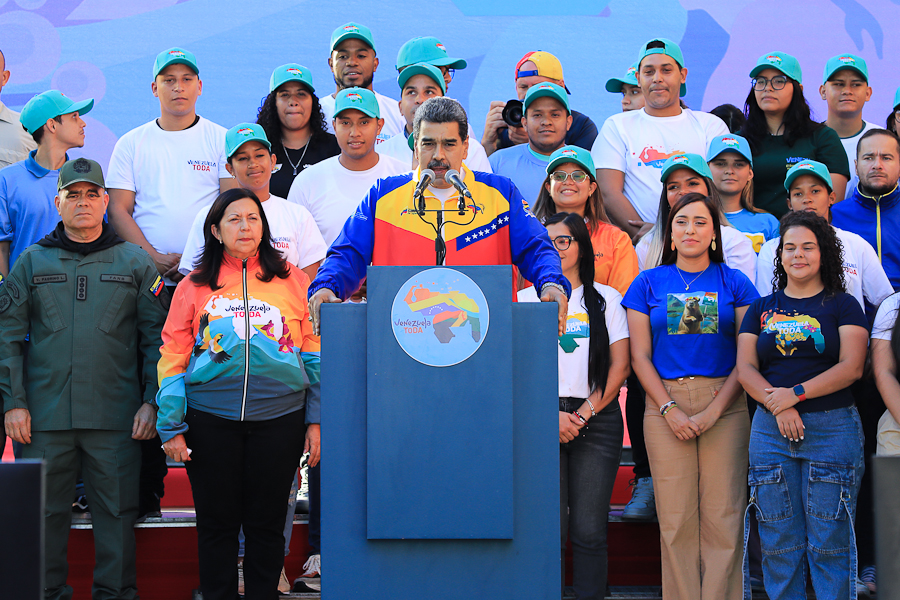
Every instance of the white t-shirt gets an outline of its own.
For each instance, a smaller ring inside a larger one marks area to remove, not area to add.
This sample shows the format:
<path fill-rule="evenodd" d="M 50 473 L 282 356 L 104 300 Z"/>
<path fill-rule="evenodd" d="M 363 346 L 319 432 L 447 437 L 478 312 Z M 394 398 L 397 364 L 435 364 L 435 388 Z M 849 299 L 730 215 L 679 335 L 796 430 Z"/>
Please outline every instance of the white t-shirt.
<path fill-rule="evenodd" d="M 327 248 L 311 214 L 304 208 L 279 197 L 270 195 L 262 204 L 270 230 L 272 245 L 281 252 L 286 261 L 301 269 L 325 259 Z M 200 257 L 204 244 L 203 226 L 212 204 L 199 211 L 192 224 L 179 266 L 179 272 L 186 276 L 193 270 L 193 265 Z"/>
<path fill-rule="evenodd" d="M 880 339 L 891 342 L 892 338 L 892 333 L 895 322 L 898 316 L 898 309 L 900 309 L 900 293 L 892 295 L 885 299 L 879 307 L 875 318 L 871 336 L 874 339 Z"/>
<path fill-rule="evenodd" d="M 569 300 L 565 335 L 559 339 L 557 347 L 558 351 L 559 397 L 589 398 L 591 391 L 588 384 L 590 327 L 587 312 L 583 305 L 584 285 L 573 290 Z M 608 331 L 610 345 L 620 340 L 629 338 L 626 311 L 621 305 L 622 297 L 614 288 L 595 282 L 594 287 L 603 297 L 606 303 L 605 320 Z M 518 292 L 518 300 L 524 302 L 540 302 L 535 288 L 531 286 Z"/>
<path fill-rule="evenodd" d="M 750 281 L 754 281 L 757 267 L 757 256 L 750 241 L 745 234 L 732 227 L 725 226 L 721 227 L 722 247 L 726 265 L 745 274 Z M 655 227 L 640 239 L 635 249 L 638 259 L 640 271 L 658 266 L 659 264 L 647 265 L 651 242 L 655 233 Z"/>
<path fill-rule="evenodd" d="M 134 220 L 155 250 L 161 253 L 182 253 L 191 225 L 200 208 L 211 205 L 220 192 L 220 179 L 232 177 L 226 170 L 225 143 L 226 129 L 202 117 L 194 126 L 180 131 L 166 131 L 160 128 L 154 120 L 124 134 L 115 145 L 106 174 L 107 188 L 135 191 Z"/>
<path fill-rule="evenodd" d="M 859 179 L 856 171 L 855 162 L 857 155 L 857 148 L 859 140 L 866 132 L 872 129 L 878 129 L 878 126 L 864 121 L 863 129 L 856 135 L 846 138 L 839 138 L 847 155 L 850 168 L 851 176 L 846 188 L 845 199 L 850 197 L 856 189 L 859 182 Z"/>
<path fill-rule="evenodd" d="M 340 155 L 322 161 L 307 168 L 296 176 L 290 190 L 288 200 L 306 208 L 311 213 L 328 248 L 340 233 L 346 221 L 355 211 L 378 179 L 410 172 L 409 165 L 385 156 L 380 156 L 377 165 L 365 171 L 351 171 L 340 164 Z"/>
<path fill-rule="evenodd" d="M 662 189 L 660 178 L 662 165 L 669 156 L 682 153 L 694 153 L 705 157 L 711 141 L 715 136 L 729 134 L 728 129 L 722 120 L 711 114 L 684 109 L 680 115 L 671 117 L 654 117 L 647 114 L 644 109 L 614 114 L 606 120 L 591 149 L 592 158 L 597 169 L 613 169 L 624 173 L 624 193 L 644 222 L 655 222 Z"/>
<path fill-rule="evenodd" d="M 406 126 L 406 120 L 400 113 L 398 101 L 373 91 L 379 105 L 380 116 L 384 121 L 384 125 L 376 141 L 376 145 L 384 142 L 394 136 L 403 132 Z M 319 99 L 328 132 L 334 133 L 333 118 L 336 99 L 331 95 L 325 95 Z"/>
<path fill-rule="evenodd" d="M 844 257 L 843 265 L 847 292 L 855 297 L 865 311 L 864 297 L 872 305 L 877 306 L 894 291 L 872 246 L 860 236 L 848 231 L 832 227 L 843 245 Z M 758 258 L 755 285 L 761 296 L 773 294 L 772 280 L 774 276 L 774 259 L 780 240 L 779 236 L 768 241 L 762 246 Z"/>
<path fill-rule="evenodd" d="M 412 165 L 413 161 L 413 151 L 409 148 L 407 136 L 405 130 L 402 134 L 393 136 L 388 140 L 376 146 L 376 150 L 380 155 L 391 157 L 405 164 Z M 467 158 L 463 162 L 471 170 L 492 173 L 492 169 L 484 148 L 476 138 L 470 133 L 468 138 L 469 142 Z"/>

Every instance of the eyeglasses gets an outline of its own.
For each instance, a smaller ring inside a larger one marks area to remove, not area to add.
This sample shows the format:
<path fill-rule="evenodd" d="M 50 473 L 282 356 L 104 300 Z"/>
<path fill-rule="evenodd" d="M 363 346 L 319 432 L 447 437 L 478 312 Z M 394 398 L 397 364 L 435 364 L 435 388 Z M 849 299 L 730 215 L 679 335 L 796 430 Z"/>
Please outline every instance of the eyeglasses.
<path fill-rule="evenodd" d="M 780 75 L 769 79 L 762 77 L 757 77 L 752 80 L 754 90 L 759 91 L 764 91 L 770 82 L 773 90 L 781 90 L 786 86 L 788 79 L 786 76 Z"/>
<path fill-rule="evenodd" d="M 443 74 L 449 77 L 449 78 L 452 82 L 452 80 L 455 74 L 455 69 L 442 66 L 443 67 L 439 67 L 442 73 Z"/>
<path fill-rule="evenodd" d="M 558 183 L 563 183 L 570 177 L 574 183 L 583 183 L 589 175 L 583 171 L 577 170 L 570 173 L 563 171 L 555 171 L 550 175 L 550 179 Z"/>
<path fill-rule="evenodd" d="M 564 236 L 558 236 L 552 240 L 555 247 L 559 250 L 567 250 L 575 239 L 571 236 Z"/>

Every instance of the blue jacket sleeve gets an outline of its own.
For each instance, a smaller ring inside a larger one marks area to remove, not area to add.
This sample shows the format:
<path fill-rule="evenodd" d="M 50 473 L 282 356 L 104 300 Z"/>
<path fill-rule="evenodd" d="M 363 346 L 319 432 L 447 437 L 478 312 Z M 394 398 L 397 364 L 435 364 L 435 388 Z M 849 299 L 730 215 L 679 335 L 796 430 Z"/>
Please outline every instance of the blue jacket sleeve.
<path fill-rule="evenodd" d="M 315 278 L 309 287 L 308 298 L 321 288 L 329 288 L 342 300 L 346 300 L 358 289 L 366 275 L 367 266 L 371 263 L 374 241 L 375 208 L 379 194 L 377 184 L 370 189 L 367 196 L 358 207 L 355 212 L 346 222 L 340 234 L 332 244 Z"/>
<path fill-rule="evenodd" d="M 555 283 L 562 286 L 567 296 L 571 296 L 571 285 L 562 273 L 560 259 L 549 238 L 546 228 L 542 226 L 527 206 L 525 199 L 512 182 L 510 181 L 506 196 L 509 202 L 510 222 L 510 243 L 513 263 L 519 268 L 526 279 L 534 283 L 538 296 L 546 283 Z"/>

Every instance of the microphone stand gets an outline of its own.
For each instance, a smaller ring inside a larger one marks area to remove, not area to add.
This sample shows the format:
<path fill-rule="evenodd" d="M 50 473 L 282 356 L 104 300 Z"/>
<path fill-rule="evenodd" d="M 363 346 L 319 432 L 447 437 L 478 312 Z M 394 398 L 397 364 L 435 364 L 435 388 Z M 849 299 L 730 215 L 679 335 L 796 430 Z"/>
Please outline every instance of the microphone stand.
<path fill-rule="evenodd" d="M 475 219 L 477 213 L 472 210 L 472 215 L 468 222 L 463 223 L 454 221 L 444 221 L 444 213 L 456 213 L 461 216 L 465 215 L 466 209 L 465 198 L 462 193 L 459 194 L 458 205 L 456 209 L 444 209 L 442 203 L 440 204 L 441 208 L 435 209 L 425 209 L 424 193 L 420 193 L 418 199 L 416 213 L 423 222 L 431 226 L 434 230 L 436 235 L 435 242 L 436 266 L 443 266 L 446 255 L 446 243 L 443 238 L 443 229 L 446 224 L 453 224 L 463 226 L 471 224 Z M 428 212 L 436 213 L 436 225 L 426 220 L 423 215 Z"/>

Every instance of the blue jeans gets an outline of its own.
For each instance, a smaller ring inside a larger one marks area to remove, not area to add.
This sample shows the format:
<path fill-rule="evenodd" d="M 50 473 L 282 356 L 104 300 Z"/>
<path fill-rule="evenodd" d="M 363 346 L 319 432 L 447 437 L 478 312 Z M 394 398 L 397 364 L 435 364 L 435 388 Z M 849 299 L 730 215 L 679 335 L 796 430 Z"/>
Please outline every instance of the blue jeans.
<path fill-rule="evenodd" d="M 580 600 L 602 600 L 605 596 L 607 581 L 607 525 L 610 500 L 621 456 L 624 428 L 622 414 L 616 398 L 589 421 L 588 427 L 582 429 L 578 437 L 566 444 L 560 444 L 560 462 L 561 544 L 564 553 L 567 533 L 573 549 L 573 581 L 576 598 Z M 570 412 L 577 409 L 584 403 L 584 399 L 572 398 L 559 398 L 559 411 Z"/>
<path fill-rule="evenodd" d="M 804 441 L 792 442 L 782 436 L 773 415 L 763 410 L 756 410 L 751 429 L 749 482 L 751 493 L 747 515 L 751 507 L 756 507 L 763 557 L 762 564 L 766 591 L 771 600 L 806 599 L 807 565 L 818 600 L 856 600 L 857 557 L 853 525 L 857 496 L 864 471 L 862 426 L 856 407 L 801 414 L 805 428 Z M 744 572 L 744 598 L 751 599 L 745 551 Z"/>

